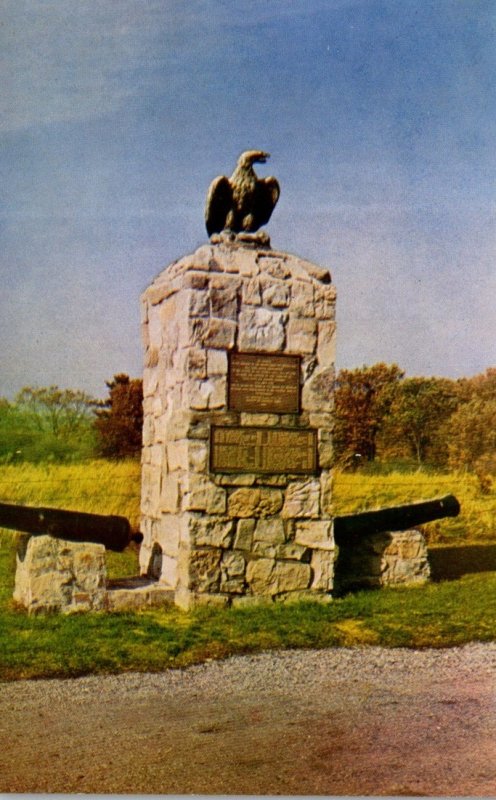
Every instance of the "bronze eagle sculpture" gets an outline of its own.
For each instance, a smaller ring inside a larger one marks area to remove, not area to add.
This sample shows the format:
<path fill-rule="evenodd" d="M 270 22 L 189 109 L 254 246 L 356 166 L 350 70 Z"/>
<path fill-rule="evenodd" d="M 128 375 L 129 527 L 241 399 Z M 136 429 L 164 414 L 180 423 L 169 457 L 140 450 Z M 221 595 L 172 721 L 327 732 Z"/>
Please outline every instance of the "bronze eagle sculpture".
<path fill-rule="evenodd" d="M 227 230 L 237 233 L 244 232 L 254 232 L 267 223 L 278 200 L 280 193 L 279 183 L 274 177 L 258 178 L 253 167 L 253 163 L 265 163 L 270 154 L 259 150 L 250 150 L 242 153 L 239 158 L 235 169 L 230 178 L 219 176 L 212 181 L 207 196 L 205 214 L 206 227 L 209 235 Z"/>

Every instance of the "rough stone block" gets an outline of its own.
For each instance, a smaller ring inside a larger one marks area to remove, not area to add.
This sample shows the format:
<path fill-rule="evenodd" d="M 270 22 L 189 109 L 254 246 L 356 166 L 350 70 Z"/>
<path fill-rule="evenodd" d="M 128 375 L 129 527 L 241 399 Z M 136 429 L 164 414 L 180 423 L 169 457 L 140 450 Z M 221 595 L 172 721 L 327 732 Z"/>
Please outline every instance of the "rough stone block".
<path fill-rule="evenodd" d="M 314 548 L 330 550 L 334 550 L 334 541 L 332 529 L 332 522 L 328 520 L 312 520 L 308 521 L 297 521 L 295 528 L 295 543 Z"/>
<path fill-rule="evenodd" d="M 284 527 L 282 519 L 278 518 L 260 519 L 257 523 L 254 532 L 254 542 L 260 541 L 271 544 L 277 544 L 285 542 Z"/>
<path fill-rule="evenodd" d="M 336 291 L 334 286 L 316 286 L 314 299 L 315 305 L 315 312 L 317 319 L 333 321 L 335 317 Z"/>
<path fill-rule="evenodd" d="M 279 416 L 276 414 L 261 413 L 245 412 L 241 412 L 240 417 L 240 424 L 248 426 L 268 426 L 272 427 L 278 424 L 279 420 Z"/>
<path fill-rule="evenodd" d="M 334 565 L 334 555 L 333 551 L 325 550 L 313 550 L 311 558 L 311 566 L 313 575 L 311 585 L 311 589 L 327 592 L 331 592 L 333 587 Z"/>
<path fill-rule="evenodd" d="M 158 385 L 158 367 L 145 367 L 143 374 L 143 393 L 144 397 L 152 397 L 156 393 Z"/>
<path fill-rule="evenodd" d="M 324 321 L 319 321 L 318 325 L 317 358 L 320 365 L 325 366 L 335 363 L 336 343 L 336 326 L 334 322 Z"/>
<path fill-rule="evenodd" d="M 328 470 L 332 468 L 334 464 L 334 452 L 332 431 L 321 428 L 319 431 L 318 440 L 318 462 L 321 469 Z"/>
<path fill-rule="evenodd" d="M 295 560 L 307 562 L 310 561 L 310 557 L 312 552 L 311 549 L 305 546 L 297 544 L 293 542 L 288 542 L 288 543 L 277 545 L 275 548 L 275 558 L 283 560 Z"/>
<path fill-rule="evenodd" d="M 162 565 L 160 577 L 160 581 L 172 589 L 175 589 L 177 584 L 177 558 L 168 556 L 164 554 L 162 558 Z"/>
<path fill-rule="evenodd" d="M 44 535 L 21 538 L 17 556 L 17 566 L 15 579 L 14 600 L 25 607 L 29 613 L 52 612 L 72 613 L 78 611 L 101 610 L 105 608 L 106 598 L 106 578 L 105 549 L 103 545 L 88 543 L 75 543 Z"/>
<path fill-rule="evenodd" d="M 292 283 L 291 292 L 291 303 L 290 307 L 291 313 L 296 315 L 298 317 L 309 317 L 313 318 L 315 315 L 313 287 L 311 283 L 299 281 L 297 280 Z"/>
<path fill-rule="evenodd" d="M 188 470 L 188 452 L 189 442 L 185 439 L 180 439 L 182 440 L 170 441 L 166 444 L 168 472 L 173 472 L 179 470 Z"/>
<path fill-rule="evenodd" d="M 221 551 L 215 550 L 199 550 L 195 549 L 190 552 L 189 557 L 189 589 L 203 593 L 215 593 L 219 591 L 220 579 L 221 574 L 220 567 L 220 563 Z"/>
<path fill-rule="evenodd" d="M 281 517 L 286 518 L 294 518 L 298 517 L 309 518 L 318 518 L 320 514 L 320 484 L 318 479 L 313 478 L 289 483 L 286 492 L 284 505 L 281 512 Z"/>
<path fill-rule="evenodd" d="M 256 521 L 252 519 L 240 519 L 237 523 L 236 533 L 233 545 L 235 549 L 250 551 L 253 543 L 253 537 Z"/>
<path fill-rule="evenodd" d="M 228 367 L 228 361 L 226 351 L 210 349 L 206 351 L 207 359 L 207 372 L 209 376 L 222 376 L 227 375 Z"/>
<path fill-rule="evenodd" d="M 279 283 L 270 285 L 263 289 L 263 303 L 274 308 L 285 308 L 289 305 L 290 299 L 290 289 L 288 285 L 284 283 Z"/>
<path fill-rule="evenodd" d="M 160 469 L 145 462 L 142 466 L 142 483 L 141 504 L 142 512 L 146 514 L 150 513 L 153 517 L 153 512 L 157 510 L 160 502 L 161 484 L 161 476 Z"/>
<path fill-rule="evenodd" d="M 182 509 L 192 511 L 204 511 L 209 514 L 224 514 L 226 510 L 226 490 L 215 485 L 206 475 L 189 473 L 183 481 L 182 486 L 183 495 L 182 500 Z"/>
<path fill-rule="evenodd" d="M 221 408 L 226 405 L 227 382 L 225 377 L 212 377 L 205 380 L 189 380 L 186 385 L 185 398 L 191 408 L 195 410 L 203 410 Z"/>
<path fill-rule="evenodd" d="M 244 305 L 249 305 L 260 306 L 261 304 L 262 292 L 260 280 L 257 276 L 243 283 L 241 299 Z"/>
<path fill-rule="evenodd" d="M 155 308 L 149 308 L 148 331 L 150 346 L 155 348 L 160 352 L 163 346 L 162 330 L 162 326 L 159 311 Z"/>
<path fill-rule="evenodd" d="M 199 440 L 188 440 L 188 453 L 187 468 L 194 473 L 202 473 L 208 470 L 209 448 L 205 441 Z"/>
<path fill-rule="evenodd" d="M 297 317 L 291 314 L 289 320 L 287 332 L 287 348 L 289 352 L 303 354 L 311 354 L 315 353 L 317 342 L 317 324 L 314 319 Z"/>
<path fill-rule="evenodd" d="M 219 284 L 219 278 L 212 279 L 210 291 L 210 300 L 213 317 L 235 320 L 237 319 L 239 289 L 239 283 L 235 283 Z"/>
<path fill-rule="evenodd" d="M 183 307 L 187 314 L 192 317 L 199 316 L 203 317 L 208 316 L 210 311 L 209 298 L 209 294 L 208 290 L 190 289 L 186 289 L 182 294 Z"/>
<path fill-rule="evenodd" d="M 322 369 L 314 373 L 307 383 L 303 386 L 302 393 L 302 408 L 311 412 L 328 412 L 332 407 L 332 398 L 334 389 L 335 371 L 333 365 Z"/>
<path fill-rule="evenodd" d="M 187 373 L 189 377 L 203 380 L 203 379 L 207 378 L 207 352 L 197 347 L 188 348 L 186 364 Z"/>
<path fill-rule="evenodd" d="M 234 520 L 224 517 L 215 517 L 199 516 L 190 515 L 188 522 L 188 527 L 191 543 L 197 546 L 206 546 L 226 549 L 231 547 L 235 526 Z"/>
<path fill-rule="evenodd" d="M 174 514 L 162 514 L 160 521 L 157 522 L 159 530 L 155 537 L 157 542 L 161 546 L 162 552 L 170 557 L 177 557 L 179 548 L 179 544 L 181 536 L 181 518 Z"/>
<path fill-rule="evenodd" d="M 287 315 L 283 312 L 261 308 L 246 308 L 239 314 L 239 349 L 243 351 L 255 350 L 269 352 L 283 351 L 285 339 L 285 326 Z"/>
<path fill-rule="evenodd" d="M 179 512 L 180 508 L 181 496 L 179 479 L 176 474 L 166 474 L 162 480 L 162 488 L 160 496 L 160 512 L 173 513 Z"/>
<path fill-rule="evenodd" d="M 320 477 L 321 491 L 321 510 L 324 515 L 331 515 L 332 511 L 333 479 L 333 474 L 327 470 L 323 470 Z"/>
<path fill-rule="evenodd" d="M 229 350 L 233 348 L 235 343 L 237 328 L 237 323 L 232 320 L 212 318 L 208 322 L 207 328 L 202 337 L 202 344 L 208 348 L 220 348 Z"/>
<path fill-rule="evenodd" d="M 246 565 L 246 561 L 243 555 L 239 553 L 229 552 L 224 552 L 222 558 L 222 569 L 225 570 L 229 577 L 237 577 L 245 575 Z"/>
<path fill-rule="evenodd" d="M 276 561 L 272 559 L 260 558 L 249 563 L 247 569 L 246 580 L 254 594 L 275 596 L 282 593 L 300 590 L 308 588 L 311 577 L 311 570 L 310 565 L 299 562 L 281 561 Z"/>
<path fill-rule="evenodd" d="M 228 501 L 228 506 L 229 514 L 233 517 L 265 517 L 278 513 L 282 506 L 283 500 L 281 492 L 275 489 L 251 488 L 240 488 L 232 493 Z"/>
<path fill-rule="evenodd" d="M 272 254 L 271 255 L 262 253 L 257 258 L 263 273 L 271 276 L 276 279 L 281 280 L 289 279 L 291 276 L 291 270 L 285 262 L 285 258 L 284 253 L 279 259 Z"/>

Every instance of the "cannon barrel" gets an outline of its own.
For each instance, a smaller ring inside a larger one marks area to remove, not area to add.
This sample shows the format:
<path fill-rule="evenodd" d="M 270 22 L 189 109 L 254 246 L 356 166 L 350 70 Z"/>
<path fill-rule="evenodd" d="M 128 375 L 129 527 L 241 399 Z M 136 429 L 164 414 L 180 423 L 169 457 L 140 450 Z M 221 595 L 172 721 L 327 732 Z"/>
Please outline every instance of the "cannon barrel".
<path fill-rule="evenodd" d="M 457 516 L 460 511 L 460 505 L 455 495 L 447 495 L 441 498 L 355 514 L 335 517 L 334 522 L 334 533 L 336 542 L 339 546 L 340 541 L 351 535 L 362 535 L 387 531 L 394 531 L 405 530 L 424 523 L 449 516 Z"/>
<path fill-rule="evenodd" d="M 143 538 L 141 533 L 133 532 L 127 518 L 113 515 L 108 516 L 88 513 L 41 507 L 29 507 L 10 504 L 0 503 L 0 527 L 3 527 L 33 534 L 48 534 L 61 539 L 78 542 L 89 542 L 103 544 L 107 549 L 120 552 L 132 541 L 141 542 Z"/>

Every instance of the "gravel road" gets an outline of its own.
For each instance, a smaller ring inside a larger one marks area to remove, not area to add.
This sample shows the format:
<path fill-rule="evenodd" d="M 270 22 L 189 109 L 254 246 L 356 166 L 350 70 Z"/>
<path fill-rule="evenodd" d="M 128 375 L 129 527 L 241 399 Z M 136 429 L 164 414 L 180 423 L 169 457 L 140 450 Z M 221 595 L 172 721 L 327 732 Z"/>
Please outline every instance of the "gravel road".
<path fill-rule="evenodd" d="M 269 794 L 384 795 L 496 795 L 496 644 L 476 644 L 448 650 L 409 650 L 373 648 L 282 652 L 235 658 L 162 674 L 128 674 L 67 680 L 43 680 L 0 684 L 0 790 L 4 792 Z"/>

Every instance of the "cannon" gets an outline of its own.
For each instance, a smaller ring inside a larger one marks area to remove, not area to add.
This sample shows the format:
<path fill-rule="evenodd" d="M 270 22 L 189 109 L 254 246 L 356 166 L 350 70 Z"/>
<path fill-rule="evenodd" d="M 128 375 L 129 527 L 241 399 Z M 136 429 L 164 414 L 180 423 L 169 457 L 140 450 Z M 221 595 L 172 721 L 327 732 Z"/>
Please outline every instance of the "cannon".
<path fill-rule="evenodd" d="M 132 542 L 140 543 L 143 539 L 143 534 L 133 531 L 127 518 L 114 515 L 102 515 L 58 509 L 41 507 L 31 507 L 0 503 L 0 527 L 11 529 L 36 535 L 50 535 L 56 538 L 77 542 L 85 542 L 103 544 L 106 549 L 121 552 Z"/>
<path fill-rule="evenodd" d="M 392 507 L 350 515 L 338 516 L 334 518 L 334 536 L 337 544 L 344 543 L 349 537 L 360 536 L 388 531 L 397 531 L 406 530 L 414 527 L 440 518 L 457 516 L 460 511 L 460 504 L 456 497 L 450 494 L 441 498 Z"/>

